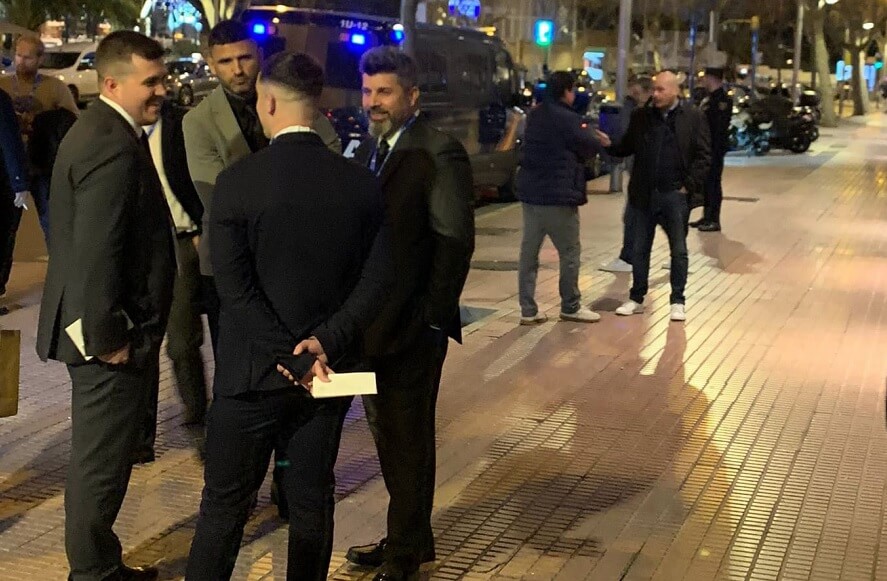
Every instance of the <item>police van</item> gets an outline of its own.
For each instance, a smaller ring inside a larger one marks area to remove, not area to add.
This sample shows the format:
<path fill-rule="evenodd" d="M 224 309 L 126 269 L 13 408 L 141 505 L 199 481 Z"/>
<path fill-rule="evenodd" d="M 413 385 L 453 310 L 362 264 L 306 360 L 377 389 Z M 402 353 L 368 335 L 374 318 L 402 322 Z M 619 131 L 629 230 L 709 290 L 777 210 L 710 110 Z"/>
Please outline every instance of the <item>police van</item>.
<path fill-rule="evenodd" d="M 469 154 L 474 172 L 475 186 L 495 186 L 504 197 L 510 196 L 517 160 L 516 146 L 522 113 L 512 107 L 517 101 L 519 79 L 515 65 L 501 40 L 478 31 L 446 26 L 418 25 L 415 47 L 419 74 L 420 104 L 422 112 L 435 126 L 460 140 Z M 404 41 L 404 29 L 398 22 L 391 3 L 380 0 L 327 0 L 311 3 L 294 0 L 255 0 L 241 18 L 268 55 L 284 50 L 309 53 L 325 68 L 326 84 L 320 104 L 342 139 L 344 156 L 352 157 L 366 133 L 367 121 L 361 106 L 361 78 L 358 67 L 361 56 L 369 49 L 383 45 L 397 45 Z M 323 8 L 304 8 L 306 4 L 318 5 Z"/>

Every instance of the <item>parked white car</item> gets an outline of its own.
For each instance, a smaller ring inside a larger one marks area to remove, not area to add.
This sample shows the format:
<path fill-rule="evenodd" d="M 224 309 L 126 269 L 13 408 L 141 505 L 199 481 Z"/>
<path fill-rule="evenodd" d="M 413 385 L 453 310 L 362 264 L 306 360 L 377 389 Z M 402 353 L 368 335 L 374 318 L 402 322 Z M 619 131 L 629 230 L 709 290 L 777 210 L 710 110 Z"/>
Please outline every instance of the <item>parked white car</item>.
<path fill-rule="evenodd" d="M 55 47 L 48 47 L 45 52 L 43 67 L 39 70 L 41 74 L 54 76 L 65 83 L 78 103 L 83 103 L 97 98 L 100 92 L 95 62 L 96 43 L 70 43 Z"/>

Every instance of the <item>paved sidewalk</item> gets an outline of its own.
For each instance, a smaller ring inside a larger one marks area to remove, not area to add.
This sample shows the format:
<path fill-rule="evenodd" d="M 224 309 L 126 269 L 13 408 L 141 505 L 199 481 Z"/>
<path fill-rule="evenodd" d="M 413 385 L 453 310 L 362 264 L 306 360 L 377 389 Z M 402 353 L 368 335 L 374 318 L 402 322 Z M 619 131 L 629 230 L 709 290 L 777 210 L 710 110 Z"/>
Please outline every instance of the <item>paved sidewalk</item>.
<path fill-rule="evenodd" d="M 866 127 L 854 122 L 828 131 L 807 156 L 776 153 L 764 158 L 729 157 L 725 183 L 723 234 L 690 233 L 691 262 L 686 326 L 668 322 L 668 272 L 653 271 L 647 314 L 624 319 L 611 314 L 627 294 L 631 276 L 600 273 L 595 268 L 618 254 L 624 196 L 593 195 L 582 211 L 583 265 L 581 284 L 586 302 L 605 314 L 599 324 L 550 323 L 534 328 L 517 327 L 516 266 L 521 215 L 519 206 L 486 207 L 479 212 L 477 251 L 463 301 L 471 318 L 464 346 L 451 348 L 440 397 L 436 531 L 439 561 L 424 574 L 433 579 L 645 580 L 770 579 L 887 579 L 885 488 L 887 484 L 887 439 L 883 391 L 887 366 L 887 156 L 887 127 L 879 114 Z M 43 263 L 17 263 L 10 299 L 19 308 L 0 323 L 23 331 L 22 404 L 18 417 L 0 421 L 0 579 L 64 580 L 62 489 L 69 448 L 69 388 L 63 366 L 38 362 L 32 348 Z M 130 563 L 159 563 L 165 579 L 181 578 L 196 517 L 202 474 L 181 421 L 182 409 L 164 360 L 157 463 L 136 469 L 118 526 Z M 339 502 L 331 579 L 372 579 L 372 572 L 352 568 L 343 559 L 348 545 L 369 542 L 384 534 L 386 495 L 361 407 L 356 402 L 347 423 L 337 469 Z M 268 504 L 267 482 L 244 540 L 235 579 L 285 579 L 287 533 Z M 549 316 L 557 316 L 557 255 L 546 245 L 539 281 L 539 302 Z M 668 259 L 664 236 L 658 235 L 653 267 Z"/>

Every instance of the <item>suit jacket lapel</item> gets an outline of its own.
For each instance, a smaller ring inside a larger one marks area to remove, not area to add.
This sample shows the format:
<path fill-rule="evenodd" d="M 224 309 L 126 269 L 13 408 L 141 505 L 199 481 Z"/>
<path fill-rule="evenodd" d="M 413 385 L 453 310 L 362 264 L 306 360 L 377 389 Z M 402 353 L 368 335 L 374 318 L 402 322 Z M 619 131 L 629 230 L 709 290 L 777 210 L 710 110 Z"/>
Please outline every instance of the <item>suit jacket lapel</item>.
<path fill-rule="evenodd" d="M 405 157 L 407 153 L 413 146 L 415 142 L 414 138 L 417 121 L 401 134 L 394 147 L 390 152 L 379 177 L 383 187 L 393 174 Z"/>
<path fill-rule="evenodd" d="M 223 153 L 226 157 L 226 165 L 243 158 L 252 153 L 248 143 L 243 135 L 222 87 L 218 87 L 209 95 L 210 105 L 217 125 L 223 137 L 226 148 Z"/>

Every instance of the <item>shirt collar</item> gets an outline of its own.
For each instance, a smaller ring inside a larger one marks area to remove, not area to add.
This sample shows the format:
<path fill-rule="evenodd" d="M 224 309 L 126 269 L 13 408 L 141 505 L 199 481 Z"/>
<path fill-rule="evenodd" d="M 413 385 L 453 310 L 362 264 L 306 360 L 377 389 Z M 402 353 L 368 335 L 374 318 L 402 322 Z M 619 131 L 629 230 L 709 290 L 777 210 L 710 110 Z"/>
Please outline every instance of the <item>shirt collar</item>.
<path fill-rule="evenodd" d="M 289 126 L 276 133 L 271 140 L 275 140 L 282 136 L 287 134 L 302 133 L 316 133 L 316 131 L 309 127 L 297 125 L 292 125 L 294 126 Z"/>
<path fill-rule="evenodd" d="M 127 123 L 132 127 L 135 132 L 137 137 L 141 137 L 143 132 L 143 128 L 137 124 L 132 116 L 130 115 L 117 103 L 103 95 L 100 95 L 100 100 L 109 106 L 122 116 Z"/>

